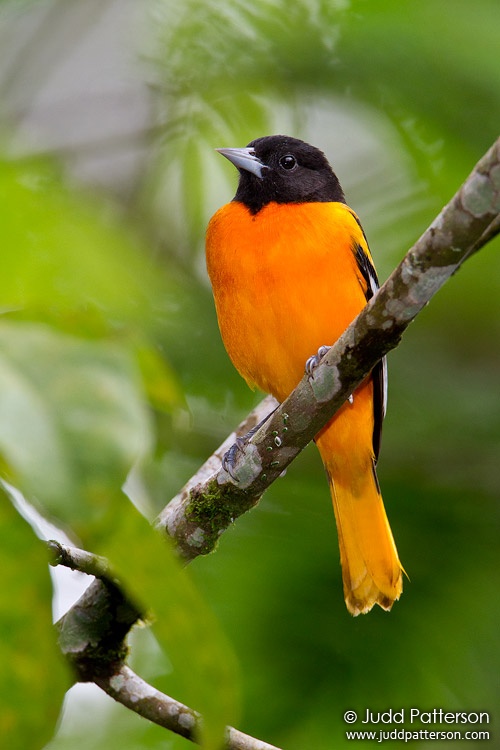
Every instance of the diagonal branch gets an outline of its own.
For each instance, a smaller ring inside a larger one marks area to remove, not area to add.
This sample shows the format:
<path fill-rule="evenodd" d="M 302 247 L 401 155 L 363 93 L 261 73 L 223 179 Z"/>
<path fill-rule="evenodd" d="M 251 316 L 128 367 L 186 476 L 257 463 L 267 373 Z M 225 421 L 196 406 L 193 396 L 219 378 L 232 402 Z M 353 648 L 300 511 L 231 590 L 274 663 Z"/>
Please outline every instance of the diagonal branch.
<path fill-rule="evenodd" d="M 221 533 L 239 516 L 257 504 L 264 492 L 335 413 L 380 359 L 398 344 L 404 331 L 431 298 L 468 257 L 496 235 L 499 228 L 500 198 L 500 138 L 480 161 L 458 192 L 408 253 L 378 292 L 324 357 L 312 376 L 305 376 L 292 393 L 237 454 L 231 477 L 222 467 L 197 483 L 193 481 L 167 505 L 157 520 L 157 526 L 174 539 L 181 555 L 187 561 L 213 550 Z"/>
<path fill-rule="evenodd" d="M 199 714 L 183 704 L 160 692 L 143 680 L 129 668 L 124 665 L 112 676 L 97 677 L 95 681 L 97 685 L 118 702 L 134 711 L 141 716 L 194 742 L 202 719 Z M 279 750 L 279 748 L 245 734 L 229 726 L 226 731 L 226 739 L 225 750 Z"/>

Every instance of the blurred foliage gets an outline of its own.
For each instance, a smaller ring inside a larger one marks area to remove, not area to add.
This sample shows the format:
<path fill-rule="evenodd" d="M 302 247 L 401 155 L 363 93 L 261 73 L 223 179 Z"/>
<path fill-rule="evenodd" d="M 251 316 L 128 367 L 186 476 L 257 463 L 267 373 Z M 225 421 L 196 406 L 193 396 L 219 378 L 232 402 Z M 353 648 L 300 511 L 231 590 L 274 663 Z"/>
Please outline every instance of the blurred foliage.
<path fill-rule="evenodd" d="M 3 316 L 0 326 L 0 446 L 3 478 L 19 489 L 46 516 L 68 530 L 85 548 L 108 555 L 136 599 L 154 611 L 156 636 L 179 676 L 180 698 L 205 713 L 204 747 L 215 750 L 227 722 L 236 720 L 237 682 L 232 655 L 214 618 L 173 555 L 121 491 L 128 474 L 155 449 L 154 408 L 169 414 L 183 403 L 181 390 L 168 359 L 160 356 L 159 323 L 165 304 L 159 296 L 176 297 L 171 282 L 154 271 L 151 260 L 117 223 L 83 195 L 73 195 L 45 165 L 5 165 L 0 172 L 4 214 L 0 235 L 6 278 Z M 54 688 L 47 700 L 38 700 L 38 692 L 26 689 L 26 700 L 33 703 L 27 727 L 20 730 L 25 709 L 20 696 L 28 681 L 46 670 L 47 648 L 52 645 L 50 660 L 55 658 L 55 634 L 49 618 L 50 596 L 44 579 L 45 620 L 40 619 L 40 634 L 48 643 L 44 649 L 33 638 L 23 667 L 19 641 L 33 636 L 33 620 L 26 619 L 25 632 L 7 626 L 12 617 L 23 618 L 30 603 L 25 591 L 31 584 L 33 561 L 37 562 L 36 577 L 48 578 L 46 553 L 32 533 L 24 532 L 31 544 L 21 566 L 13 555 L 16 537 L 0 551 L 12 581 L 6 600 L 13 614 L 4 617 L 6 662 L 15 668 L 5 673 L 5 690 L 10 679 L 18 681 L 2 721 L 6 737 L 13 736 L 12 747 L 41 747 L 53 731 L 56 711 L 68 682 L 61 665 L 53 671 Z M 5 516 L 0 526 L 5 535 L 12 534 L 8 497 L 1 495 Z M 151 502 L 145 489 L 138 500 L 151 518 Z M 23 546 L 19 544 L 18 555 L 24 556 Z M 34 731 L 39 723 L 45 731 Z"/>
<path fill-rule="evenodd" d="M 489 731 L 498 733 L 499 651 L 497 640 L 499 566 L 500 332 L 500 263 L 497 240 L 466 263 L 419 317 L 390 359 L 390 395 L 379 473 L 388 512 L 409 581 L 390 615 L 377 611 L 353 621 L 344 608 L 333 517 L 321 463 L 313 448 L 306 450 L 255 510 L 224 534 L 217 552 L 181 573 L 120 490 L 131 467 L 135 467 L 125 489 L 151 519 L 259 398 L 237 376 L 223 351 L 203 264 L 203 232 L 210 213 L 233 195 L 237 175 L 213 150 L 216 146 L 240 146 L 265 133 L 288 132 L 325 150 L 366 230 L 382 279 L 440 210 L 499 132 L 498 0 L 446 3 L 351 0 L 257 0 L 252 4 L 238 0 L 152 0 L 143 7 L 151 15 L 150 34 L 141 41 L 142 70 L 152 83 L 153 121 L 162 132 L 149 140 L 140 183 L 126 205 L 80 189 L 68 178 L 72 156 L 59 155 L 59 164 L 25 158 L 0 162 L 0 244 L 2 252 L 0 351 L 1 475 L 26 493 L 28 499 L 95 550 L 109 555 L 136 596 L 150 606 L 157 618 L 152 629 L 139 629 L 131 640 L 133 666 L 160 689 L 207 712 L 209 742 L 225 721 L 238 722 L 239 682 L 229 639 L 241 669 L 242 730 L 290 750 L 327 750 L 345 744 L 343 712 L 408 708 L 491 711 Z M 48 619 L 48 588 L 39 543 L 1 497 L 2 568 L 9 571 L 0 625 L 3 635 L 0 729 L 8 716 L 13 733 L 27 716 L 19 747 L 41 747 L 50 735 L 67 677 L 58 665 L 45 670 L 46 696 L 25 681 L 26 668 L 35 676 L 55 660 Z M 190 744 L 142 721 L 119 706 L 71 690 L 58 735 L 47 748 L 187 748 Z M 64 27 L 45 28 L 42 43 L 56 49 Z M 1 126 L 8 155 L 13 121 L 6 117 Z M 3 3 L 7 25 L 17 3 Z M 36 610 L 36 642 L 28 642 Z M 13 616 L 20 621 L 15 629 L 3 627 Z M 17 85 L 10 70 L 9 90 Z"/>
<path fill-rule="evenodd" d="M 0 734 L 3 746 L 17 750 L 32 747 L 35 736 L 39 747 L 49 740 L 55 728 L 65 690 L 70 684 L 70 677 L 61 661 L 51 617 L 51 590 L 46 553 L 28 524 L 16 511 L 1 489 L 0 496 L 0 561 L 2 572 L 2 595 L 0 599 L 0 688 Z"/>
<path fill-rule="evenodd" d="M 110 501 L 116 488 L 123 483 L 132 464 L 148 446 L 149 426 L 146 412 L 138 393 L 137 376 L 123 352 L 109 343 L 92 342 L 56 333 L 46 326 L 15 323 L 4 324 L 0 328 L 0 447 L 6 466 L 7 479 L 18 486 L 28 497 L 36 497 L 48 512 L 72 528 L 76 534 L 93 541 L 103 527 L 108 529 L 117 510 Z"/>

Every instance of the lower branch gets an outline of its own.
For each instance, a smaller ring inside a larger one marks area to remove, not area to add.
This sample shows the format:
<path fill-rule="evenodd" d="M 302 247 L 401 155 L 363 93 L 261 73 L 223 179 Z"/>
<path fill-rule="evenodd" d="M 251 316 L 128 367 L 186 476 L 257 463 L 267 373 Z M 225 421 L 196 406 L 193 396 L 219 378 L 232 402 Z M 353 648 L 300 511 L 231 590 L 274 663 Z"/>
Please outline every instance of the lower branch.
<path fill-rule="evenodd" d="M 200 723 L 200 714 L 157 690 L 137 675 L 127 666 L 122 664 L 114 674 L 96 677 L 94 681 L 102 690 L 115 700 L 144 718 L 149 720 L 192 741 L 196 739 L 196 731 Z"/>
<path fill-rule="evenodd" d="M 202 718 L 197 712 L 157 690 L 137 675 L 124 663 L 128 653 L 126 638 L 131 628 L 141 617 L 140 611 L 127 598 L 118 581 L 114 578 L 109 564 L 106 559 L 52 540 L 47 544 L 52 557 L 51 564 L 64 566 L 96 577 L 76 603 L 57 623 L 60 648 L 71 664 L 77 681 L 92 681 L 111 697 L 144 718 L 149 720 L 196 743 Z M 226 750 L 280 750 L 275 747 L 228 726 L 226 733 Z M 252 427 L 253 417 L 248 425 Z"/>
<path fill-rule="evenodd" d="M 113 675 L 104 677 L 98 677 L 94 680 L 97 685 L 116 701 L 148 720 L 195 742 L 202 721 L 200 715 L 193 710 L 157 690 L 142 679 L 126 666 L 122 665 Z M 226 750 L 280 750 L 278 748 L 247 735 L 229 726 L 226 731 Z"/>
<path fill-rule="evenodd" d="M 104 579 L 95 579 L 88 587 L 80 598 L 56 624 L 59 634 L 59 647 L 71 665 L 78 681 L 95 681 L 97 677 L 111 674 L 122 664 L 128 653 L 126 638 L 131 628 L 141 617 L 141 612 L 126 596 L 115 582 Z"/>

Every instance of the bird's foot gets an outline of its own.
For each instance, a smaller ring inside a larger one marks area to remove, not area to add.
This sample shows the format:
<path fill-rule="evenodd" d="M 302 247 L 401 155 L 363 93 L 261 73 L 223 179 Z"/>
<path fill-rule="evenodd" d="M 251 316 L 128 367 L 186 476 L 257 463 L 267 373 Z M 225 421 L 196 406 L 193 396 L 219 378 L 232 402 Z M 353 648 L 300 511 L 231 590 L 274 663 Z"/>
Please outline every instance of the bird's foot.
<path fill-rule="evenodd" d="M 310 377 L 313 375 L 314 371 L 319 365 L 321 360 L 329 350 L 331 346 L 321 345 L 318 350 L 317 353 L 308 358 L 305 364 L 305 373 Z"/>
<path fill-rule="evenodd" d="M 315 370 L 319 365 L 322 359 L 326 354 L 331 347 L 323 345 L 324 346 L 320 346 L 316 354 L 308 358 L 305 365 L 305 372 L 309 378 L 313 375 Z M 351 404 L 353 404 L 354 400 L 353 394 L 350 394 L 347 400 Z"/>
<path fill-rule="evenodd" d="M 222 459 L 222 468 L 230 475 L 233 480 L 237 482 L 238 478 L 235 473 L 234 470 L 238 451 L 243 451 L 245 446 L 251 438 L 267 420 L 271 417 L 275 410 L 275 408 L 255 426 L 242 436 L 237 437 L 233 444 L 225 454 Z"/>

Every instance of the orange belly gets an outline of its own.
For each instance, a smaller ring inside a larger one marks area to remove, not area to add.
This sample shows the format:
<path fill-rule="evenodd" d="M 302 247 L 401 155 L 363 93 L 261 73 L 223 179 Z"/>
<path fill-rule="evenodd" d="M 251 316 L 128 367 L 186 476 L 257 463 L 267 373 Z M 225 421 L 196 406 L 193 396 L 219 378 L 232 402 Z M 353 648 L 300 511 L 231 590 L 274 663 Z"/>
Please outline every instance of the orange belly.
<path fill-rule="evenodd" d="M 283 401 L 303 376 L 305 362 L 320 346 L 333 344 L 365 304 L 365 283 L 358 269 L 352 248 L 354 240 L 365 244 L 361 230 L 349 209 L 341 203 L 287 204 L 268 204 L 255 218 L 240 204 L 233 202 L 220 209 L 211 220 L 207 234 L 207 267 L 212 284 L 221 334 L 230 357 L 236 368 L 252 387 L 256 386 Z"/>

